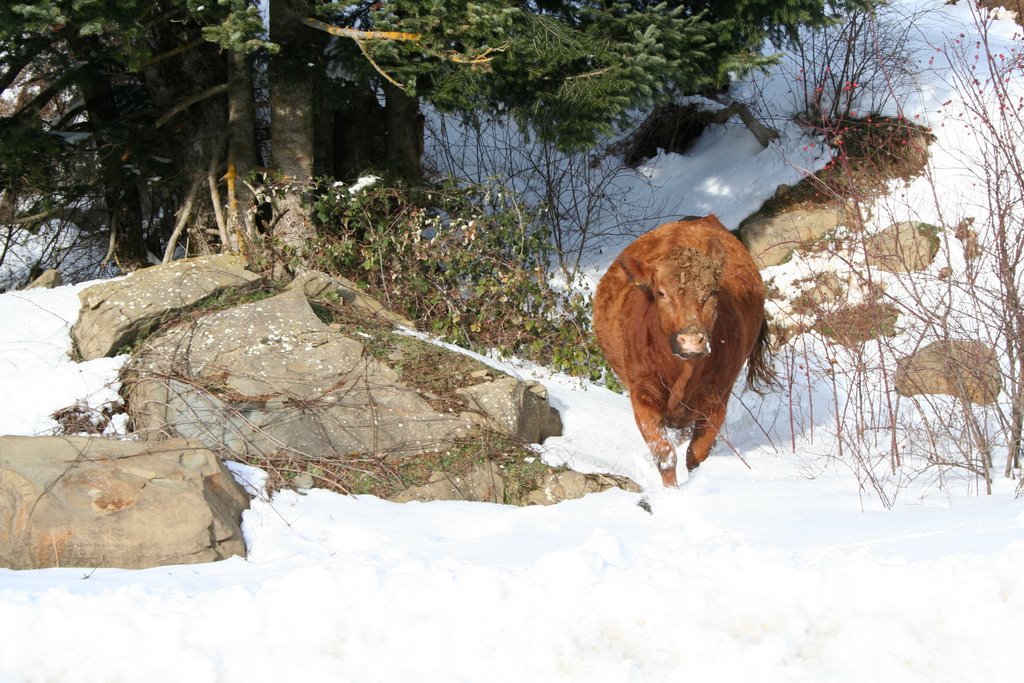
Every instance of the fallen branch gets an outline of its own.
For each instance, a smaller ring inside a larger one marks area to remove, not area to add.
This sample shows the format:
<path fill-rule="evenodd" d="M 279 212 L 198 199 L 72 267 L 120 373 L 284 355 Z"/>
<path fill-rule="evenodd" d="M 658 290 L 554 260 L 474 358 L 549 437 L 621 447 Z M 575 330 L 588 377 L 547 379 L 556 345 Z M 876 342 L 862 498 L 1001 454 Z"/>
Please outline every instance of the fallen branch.
<path fill-rule="evenodd" d="M 738 115 L 744 124 L 748 128 L 763 147 L 767 148 L 770 143 L 779 137 L 779 133 L 775 130 L 764 125 L 755 117 L 746 104 L 738 102 L 728 102 L 721 97 L 712 99 L 727 106 L 726 108 L 716 113 L 713 120 L 716 123 L 723 123 L 734 115 Z"/>

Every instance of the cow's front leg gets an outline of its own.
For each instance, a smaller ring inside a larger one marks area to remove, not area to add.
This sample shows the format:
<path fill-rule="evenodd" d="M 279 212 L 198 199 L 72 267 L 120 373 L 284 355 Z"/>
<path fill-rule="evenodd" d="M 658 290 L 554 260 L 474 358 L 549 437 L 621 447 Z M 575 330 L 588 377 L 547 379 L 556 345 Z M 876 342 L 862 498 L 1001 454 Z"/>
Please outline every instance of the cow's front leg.
<path fill-rule="evenodd" d="M 705 415 L 696 421 L 687 451 L 686 464 L 689 471 L 694 470 L 707 458 L 723 424 L 726 412 L 725 405 L 719 401 L 714 404 Z"/>
<path fill-rule="evenodd" d="M 631 394 L 631 401 L 637 425 L 655 460 L 662 478 L 663 484 L 667 487 L 677 487 L 676 469 L 677 465 L 677 457 L 674 445 L 669 441 L 666 435 L 662 411 L 655 403 L 641 393 Z"/>

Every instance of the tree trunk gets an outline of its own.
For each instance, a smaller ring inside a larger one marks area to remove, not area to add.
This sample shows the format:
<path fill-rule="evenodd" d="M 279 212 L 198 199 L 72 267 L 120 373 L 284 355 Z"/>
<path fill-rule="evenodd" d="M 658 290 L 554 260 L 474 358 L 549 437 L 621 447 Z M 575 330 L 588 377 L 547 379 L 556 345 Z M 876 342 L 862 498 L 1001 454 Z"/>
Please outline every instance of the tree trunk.
<path fill-rule="evenodd" d="M 80 82 L 81 92 L 98 157 L 105 204 L 108 212 L 108 226 L 110 233 L 110 247 L 106 260 L 112 259 L 124 270 L 133 270 L 147 265 L 147 252 L 143 230 L 142 205 L 136 176 L 124 167 L 130 162 L 132 150 L 109 135 L 120 118 L 114 84 L 111 80 L 112 70 L 97 70 Z"/>
<path fill-rule="evenodd" d="M 312 220 L 302 201 L 302 188 L 307 187 L 313 175 L 314 120 L 313 75 L 308 65 L 307 46 L 314 41 L 304 39 L 303 27 L 294 17 L 306 16 L 308 9 L 306 0 L 270 0 L 270 39 L 281 46 L 281 53 L 271 59 L 269 72 L 271 99 L 271 145 L 272 163 L 289 186 L 284 197 L 274 208 L 272 240 L 284 248 L 286 261 L 304 256 L 308 243 L 316 236 Z M 280 275 L 280 268 L 274 268 Z"/>
<path fill-rule="evenodd" d="M 385 118 L 387 128 L 385 162 L 387 169 L 399 177 L 414 182 L 422 178 L 421 156 L 423 152 L 424 118 L 420 110 L 418 99 L 407 94 L 401 89 L 385 81 L 383 85 L 385 97 Z"/>
<path fill-rule="evenodd" d="M 347 98 L 344 107 L 334 113 L 333 120 L 333 176 L 350 183 L 371 169 L 381 169 L 383 165 L 386 131 L 384 109 L 378 101 L 377 95 L 368 84 L 359 84 L 346 87 Z"/>
<path fill-rule="evenodd" d="M 217 176 L 223 173 L 223 153 L 227 123 L 227 108 L 224 94 L 199 101 L 171 117 L 160 129 L 166 156 L 174 160 L 175 174 L 181 181 L 179 189 L 163 208 L 163 213 L 174 217 L 171 226 L 184 222 L 187 243 L 183 245 L 186 254 L 208 254 L 224 247 L 211 234 L 217 223 L 211 192 L 206 189 L 211 167 Z M 163 60 L 144 70 L 145 83 L 160 115 L 173 111 L 187 98 L 224 83 L 227 79 L 226 63 L 218 48 L 210 43 L 202 43 L 172 59 Z M 198 38 L 198 27 L 186 25 L 180 28 L 172 23 L 157 25 L 152 38 L 160 51 L 167 51 Z M 205 189 L 200 192 L 191 191 L 198 183 Z M 169 241 L 171 234 L 165 234 L 160 237 Z"/>
<path fill-rule="evenodd" d="M 227 208 L 226 219 L 227 244 L 231 251 L 238 251 L 245 242 L 251 242 L 254 235 L 250 231 L 254 196 L 245 181 L 257 167 L 255 102 L 252 88 L 253 72 L 251 57 L 233 50 L 229 55 L 228 68 L 229 77 L 228 110 Z"/>

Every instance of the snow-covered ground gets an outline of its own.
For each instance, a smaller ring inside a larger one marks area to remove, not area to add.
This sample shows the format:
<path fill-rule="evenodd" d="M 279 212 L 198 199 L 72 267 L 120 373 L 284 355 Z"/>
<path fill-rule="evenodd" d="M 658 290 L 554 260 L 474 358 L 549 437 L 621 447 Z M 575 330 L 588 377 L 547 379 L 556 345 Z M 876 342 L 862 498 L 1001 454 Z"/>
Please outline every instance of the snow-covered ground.
<path fill-rule="evenodd" d="M 316 490 L 255 497 L 243 521 L 249 556 L 201 566 L 175 566 L 136 571 L 101 569 L 0 570 L 0 683 L 47 681 L 240 681 L 657 681 L 690 678 L 712 681 L 1021 681 L 1020 634 L 1024 625 L 1024 502 L 1014 497 L 1015 482 L 996 479 L 993 496 L 977 495 L 971 479 L 921 477 L 905 484 L 888 510 L 850 462 L 839 460 L 827 382 L 808 382 L 795 405 L 789 394 L 735 397 L 723 438 L 709 460 L 679 490 L 663 491 L 624 396 L 520 363 L 505 362 L 501 368 L 544 380 L 564 419 L 565 435 L 544 444 L 547 461 L 628 475 L 646 487 L 651 513 L 639 507 L 641 495 L 612 491 L 542 509 L 448 502 L 398 504 Z M 119 358 L 73 364 L 67 356 L 81 285 L 0 294 L 0 434 L 44 434 L 55 429 L 50 413 L 81 399 L 96 407 L 115 398 Z M 731 227 L 775 189 L 825 162 L 794 130 L 765 151 L 737 123 L 711 129 L 688 155 L 663 154 L 614 186 L 672 214 L 716 212 Z M 914 38 L 921 48 L 972 28 L 964 6 L 935 5 Z M 943 88 L 941 74 L 925 75 L 908 113 L 934 116 L 954 94 Z M 951 174 L 962 138 L 937 125 L 936 154 Z M 799 258 L 770 272 L 779 282 L 798 275 L 807 262 Z M 616 254 L 594 252 L 585 265 L 595 278 Z M 786 77 L 759 82 L 783 106 Z M 801 343 L 798 363 L 813 364 L 817 341 Z M 1010 22 L 997 22 L 993 38 L 1008 42 L 1016 29 Z M 259 485 L 260 472 L 235 465 L 237 475 Z M 940 194 L 955 204 L 954 182 Z M 910 199 L 927 194 L 922 186 L 905 192 Z"/>

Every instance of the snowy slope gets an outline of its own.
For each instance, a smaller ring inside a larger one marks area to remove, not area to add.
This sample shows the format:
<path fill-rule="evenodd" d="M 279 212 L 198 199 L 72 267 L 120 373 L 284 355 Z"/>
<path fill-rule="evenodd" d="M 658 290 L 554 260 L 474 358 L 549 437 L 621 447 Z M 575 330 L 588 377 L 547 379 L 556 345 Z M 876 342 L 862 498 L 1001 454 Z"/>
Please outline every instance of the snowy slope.
<path fill-rule="evenodd" d="M 48 681 L 146 682 L 380 681 L 668 681 L 1020 681 L 1020 634 L 1024 624 L 1024 503 L 1014 497 L 1014 482 L 997 479 L 992 496 L 977 496 L 970 479 L 921 477 L 907 483 L 888 510 L 850 463 L 838 460 L 829 386 L 815 380 L 799 388 L 799 395 L 736 396 L 723 438 L 709 460 L 679 490 L 663 491 L 624 396 L 528 365 L 508 362 L 503 369 L 543 379 L 563 416 L 565 435 L 544 444 L 544 459 L 586 471 L 609 471 L 630 476 L 644 486 L 650 514 L 638 505 L 642 495 L 611 491 L 547 508 L 445 502 L 397 504 L 317 490 L 256 496 L 243 521 L 250 556 L 207 565 L 163 567 L 138 571 L 96 569 L 0 570 L 0 683 Z M 81 399 L 96 407 L 115 397 L 119 358 L 73 364 L 68 333 L 78 309 L 77 286 L 0 295 L 0 434 L 44 434 L 56 427 L 48 414 Z M 668 215 L 715 212 L 731 227 L 775 190 L 824 162 L 795 129 L 763 151 L 740 125 L 732 123 L 710 130 L 689 155 L 662 154 L 616 186 Z M 922 49 L 941 32 L 970 31 L 964 10 L 934 3 L 917 39 Z M 950 96 L 938 75 L 924 75 L 916 112 L 934 114 Z M 935 157 L 951 168 L 964 139 L 939 127 Z M 596 278 L 616 254 L 589 253 L 588 274 Z M 815 339 L 804 339 L 797 362 L 820 363 Z M 235 465 L 234 472 L 259 490 L 261 472 Z M 804 261 L 796 259 L 774 275 L 795 278 Z M 783 79 L 761 83 L 784 104 Z M 999 21 L 997 34 L 1008 41 L 1016 28 Z M 944 191 L 957 202 L 954 181 Z"/>

